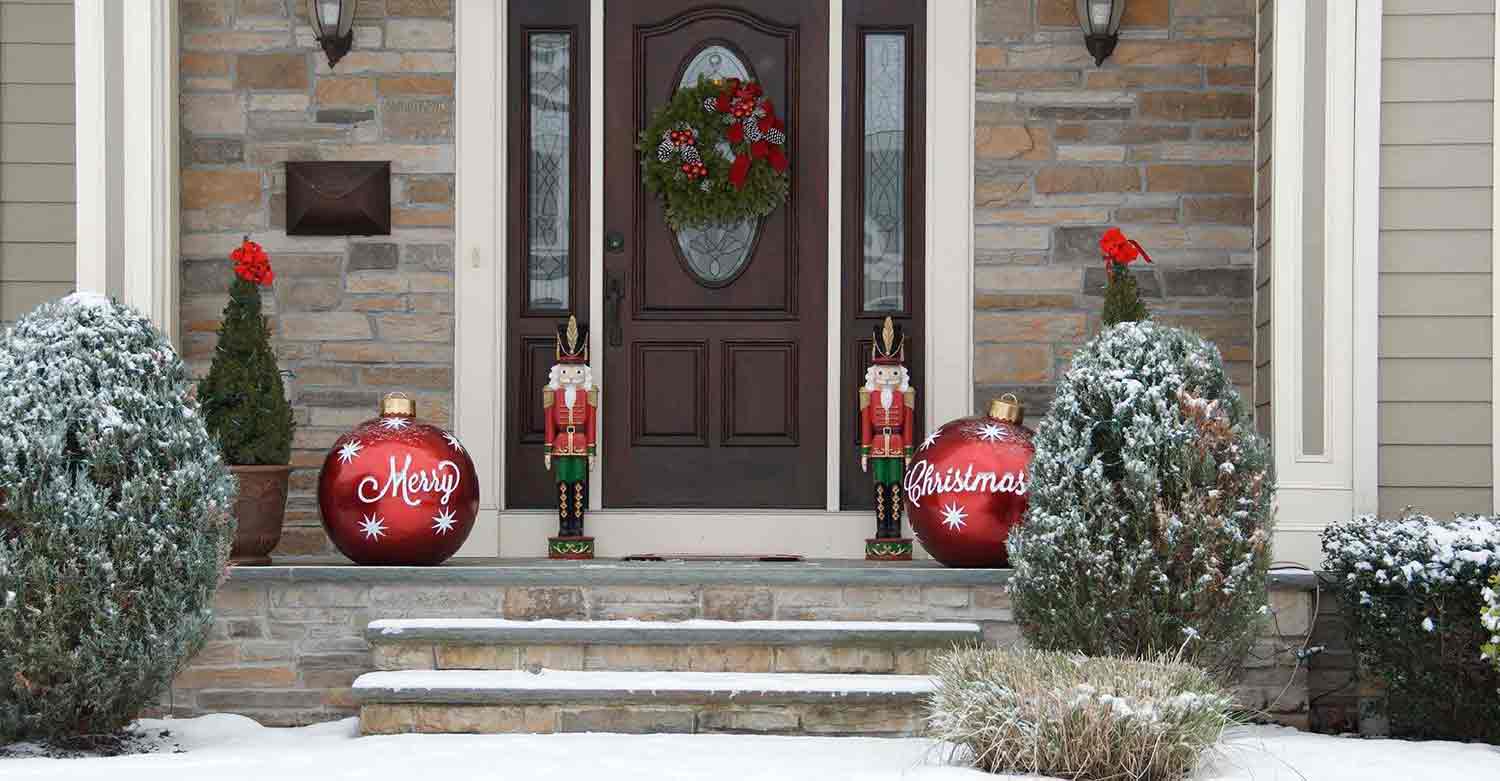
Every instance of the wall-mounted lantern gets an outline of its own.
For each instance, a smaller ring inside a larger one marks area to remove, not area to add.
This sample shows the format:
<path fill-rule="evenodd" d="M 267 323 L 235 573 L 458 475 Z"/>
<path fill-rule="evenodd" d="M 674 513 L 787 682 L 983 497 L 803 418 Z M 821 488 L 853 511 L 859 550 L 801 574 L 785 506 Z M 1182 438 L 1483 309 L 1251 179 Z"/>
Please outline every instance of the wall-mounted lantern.
<path fill-rule="evenodd" d="M 353 32 L 352 28 L 357 0 L 309 0 L 309 16 L 316 39 L 324 50 L 331 69 L 346 54 L 351 50 L 353 43 Z"/>
<path fill-rule="evenodd" d="M 1077 12 L 1085 37 L 1086 49 L 1095 58 L 1096 65 L 1100 65 L 1111 55 L 1115 48 L 1126 0 L 1077 0 Z"/>

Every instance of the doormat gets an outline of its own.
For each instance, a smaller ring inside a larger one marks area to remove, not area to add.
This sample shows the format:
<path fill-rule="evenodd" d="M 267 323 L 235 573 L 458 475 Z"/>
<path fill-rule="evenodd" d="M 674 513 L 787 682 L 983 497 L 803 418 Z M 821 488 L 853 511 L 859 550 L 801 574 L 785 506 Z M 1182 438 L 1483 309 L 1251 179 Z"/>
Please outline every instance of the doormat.
<path fill-rule="evenodd" d="M 666 554 L 644 553 L 624 556 L 623 561 L 655 562 L 674 561 L 697 562 L 757 562 L 796 563 L 805 561 L 804 556 L 789 554 L 740 555 L 691 554 Z"/>

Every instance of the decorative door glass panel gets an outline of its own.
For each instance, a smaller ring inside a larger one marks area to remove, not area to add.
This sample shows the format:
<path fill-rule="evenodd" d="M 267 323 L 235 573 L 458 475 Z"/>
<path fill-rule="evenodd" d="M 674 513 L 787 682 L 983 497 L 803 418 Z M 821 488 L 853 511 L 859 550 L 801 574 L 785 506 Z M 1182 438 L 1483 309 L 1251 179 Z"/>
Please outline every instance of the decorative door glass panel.
<path fill-rule="evenodd" d="M 677 232 L 677 241 L 688 271 L 705 287 L 721 287 L 733 281 L 749 261 L 759 227 L 758 220 L 743 220 L 731 224 L 683 229 Z M 735 78 L 746 80 L 753 78 L 749 68 L 737 54 L 723 45 L 709 44 L 698 51 L 684 69 L 679 87 L 695 86 L 701 77 L 709 80 Z M 720 143 L 716 151 L 728 161 L 734 157 L 728 143 Z"/>
<path fill-rule="evenodd" d="M 900 33 L 872 33 L 864 35 L 863 112 L 863 308 L 866 312 L 904 312 L 906 177 L 907 56 L 905 35 Z"/>
<path fill-rule="evenodd" d="M 571 197 L 569 162 L 571 117 L 570 85 L 571 81 L 571 34 L 560 32 L 532 33 L 529 38 L 529 91 L 530 109 L 528 187 L 529 242 L 528 247 L 528 305 L 533 310 L 569 309 Z"/>

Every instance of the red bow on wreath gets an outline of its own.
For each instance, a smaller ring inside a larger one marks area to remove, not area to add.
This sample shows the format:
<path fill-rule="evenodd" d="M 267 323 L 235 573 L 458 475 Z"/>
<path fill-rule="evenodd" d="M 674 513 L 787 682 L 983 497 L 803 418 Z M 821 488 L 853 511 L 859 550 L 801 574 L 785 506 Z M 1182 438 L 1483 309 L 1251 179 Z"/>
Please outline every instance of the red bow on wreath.
<path fill-rule="evenodd" d="M 1099 244 L 1107 269 L 1112 273 L 1114 265 L 1127 266 L 1139 258 L 1143 258 L 1148 263 L 1152 262 L 1150 257 L 1139 243 L 1132 239 L 1127 238 L 1119 228 L 1110 228 L 1101 235 Z"/>
<path fill-rule="evenodd" d="M 729 79 L 724 82 L 724 88 L 716 99 L 706 102 L 705 108 L 732 116 L 733 123 L 726 132 L 725 138 L 731 145 L 738 146 L 749 140 L 749 152 L 737 152 L 728 174 L 729 181 L 738 189 L 743 189 L 752 163 L 756 159 L 766 160 L 776 172 L 786 172 L 789 162 L 783 150 L 786 140 L 784 123 L 775 115 L 773 103 L 763 96 L 763 89 L 755 82 L 743 83 L 738 79 Z"/>
<path fill-rule="evenodd" d="M 251 241 L 247 235 L 240 246 L 231 252 L 230 257 L 235 263 L 234 272 L 240 278 L 258 285 L 270 285 L 274 280 L 274 274 L 271 268 L 268 255 L 258 243 Z"/>

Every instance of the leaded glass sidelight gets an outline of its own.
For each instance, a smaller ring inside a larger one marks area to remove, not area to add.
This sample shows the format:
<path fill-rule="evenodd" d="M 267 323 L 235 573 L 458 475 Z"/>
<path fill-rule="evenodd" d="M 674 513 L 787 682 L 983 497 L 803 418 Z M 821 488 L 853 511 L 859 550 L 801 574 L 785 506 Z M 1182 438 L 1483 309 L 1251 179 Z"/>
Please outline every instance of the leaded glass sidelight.
<path fill-rule="evenodd" d="M 677 240 L 688 270 L 701 284 L 710 287 L 722 286 L 734 281 L 749 260 L 759 226 L 759 220 L 745 220 L 730 224 L 684 229 L 677 232 Z M 709 80 L 735 78 L 746 80 L 752 78 L 749 68 L 735 52 L 723 45 L 710 44 L 701 48 L 688 63 L 679 82 L 680 87 L 696 85 L 701 77 Z M 727 143 L 721 143 L 716 151 L 726 159 L 732 159 L 732 152 Z"/>
<path fill-rule="evenodd" d="M 527 185 L 528 195 L 528 306 L 534 310 L 565 310 L 569 309 L 571 201 L 570 173 L 571 131 L 571 34 L 563 32 L 539 32 L 529 35 L 529 160 Z"/>
<path fill-rule="evenodd" d="M 900 33 L 868 33 L 864 35 L 863 92 L 863 309 L 867 312 L 901 312 L 905 310 L 906 235 L 906 197 L 907 37 Z"/>

